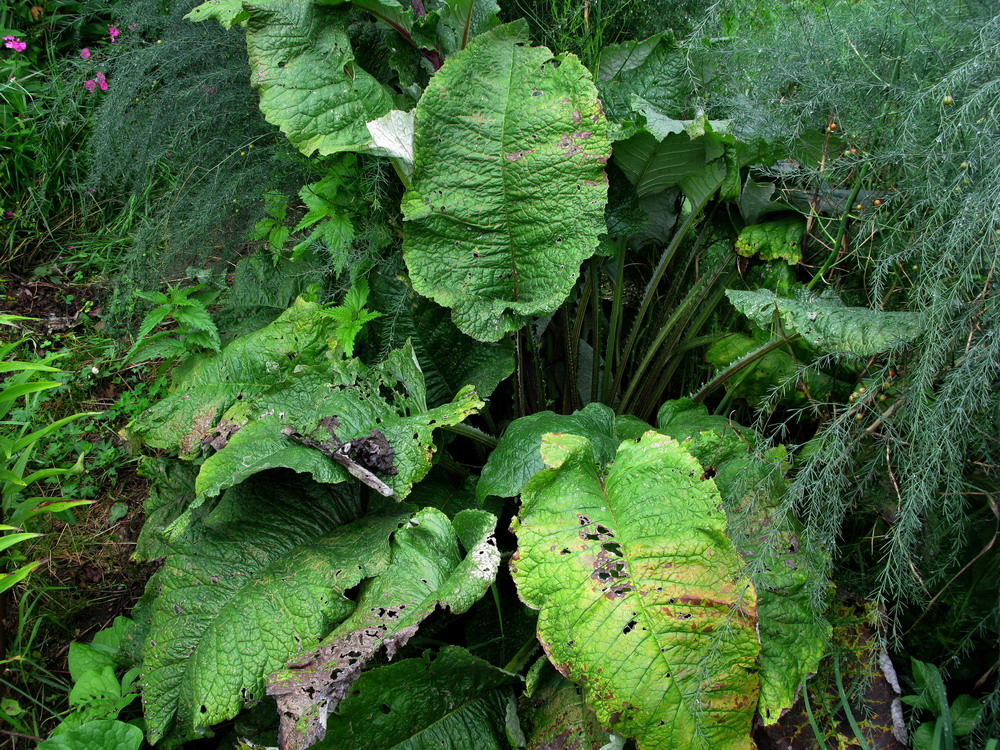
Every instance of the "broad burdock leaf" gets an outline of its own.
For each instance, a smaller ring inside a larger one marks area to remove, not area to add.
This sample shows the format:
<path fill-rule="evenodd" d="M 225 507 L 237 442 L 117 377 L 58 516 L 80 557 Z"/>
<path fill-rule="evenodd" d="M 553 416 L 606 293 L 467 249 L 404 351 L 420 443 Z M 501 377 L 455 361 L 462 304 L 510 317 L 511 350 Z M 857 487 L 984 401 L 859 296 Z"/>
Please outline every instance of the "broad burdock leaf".
<path fill-rule="evenodd" d="M 624 442 L 606 472 L 594 460 L 594 449 L 587 439 L 573 435 L 547 434 L 540 449 L 547 468 L 531 479 L 522 492 L 522 508 L 512 527 L 518 538 L 518 550 L 510 565 L 521 598 L 539 613 L 538 636 L 554 666 L 580 686 L 602 725 L 619 735 L 635 738 L 641 750 L 688 748 L 748 748 L 759 688 L 756 595 L 753 585 L 740 573 L 744 564 L 725 532 L 726 520 L 719 491 L 695 458 L 671 438 L 650 431 L 637 442 Z"/>
<path fill-rule="evenodd" d="M 390 536 L 406 517 L 371 517 L 341 526 L 341 516 L 331 508 L 302 499 L 297 515 L 278 525 L 262 504 L 240 504 L 241 520 L 200 526 L 174 548 L 150 583 L 146 596 L 153 596 L 152 621 L 143 654 L 142 695 L 149 739 L 152 744 L 164 737 L 174 723 L 181 737 L 195 736 L 212 725 L 232 717 L 264 696 L 264 678 L 296 655 L 312 649 L 332 625 L 348 617 L 355 608 L 344 592 L 388 566 Z"/>
<path fill-rule="evenodd" d="M 435 508 L 425 508 L 411 518 L 408 525 L 395 533 L 391 545 L 391 561 L 385 572 L 365 583 L 353 615 L 343 622 L 313 651 L 294 660 L 288 668 L 269 677 L 267 693 L 277 698 L 281 722 L 279 736 L 281 747 L 287 750 L 310 747 L 324 736 L 328 713 L 336 708 L 368 662 L 384 648 L 389 659 L 416 634 L 421 623 L 440 607 L 458 615 L 466 611 L 485 594 L 495 579 L 501 556 L 494 539 L 495 516 L 483 511 L 468 510 L 459 512 L 452 521 Z"/>
<path fill-rule="evenodd" d="M 727 290 L 726 294 L 736 309 L 763 328 L 779 335 L 797 334 L 822 353 L 848 353 L 866 357 L 886 352 L 912 342 L 920 335 L 923 327 L 919 315 L 911 312 L 893 312 L 845 306 L 835 298 L 819 296 L 797 299 L 778 298 L 768 290 L 753 291 Z"/>
<path fill-rule="evenodd" d="M 436 654 L 381 667 L 363 675 L 352 687 L 349 695 L 340 705 L 337 713 L 330 716 L 326 738 L 314 747 L 335 750 L 346 748 L 378 748 L 382 750 L 431 750 L 437 748 L 466 748 L 478 750 L 508 750 L 509 746 L 504 727 L 513 708 L 512 686 L 521 682 L 520 677 L 493 666 L 458 647 L 448 646 Z"/>
<path fill-rule="evenodd" d="M 558 415 L 550 411 L 541 412 L 517 419 L 509 425 L 495 449 L 491 452 L 477 485 L 477 498 L 481 501 L 489 496 L 513 497 L 519 494 L 527 481 L 545 467 L 539 448 L 545 433 L 569 433 L 587 438 L 594 450 L 597 463 L 604 464 L 613 460 L 617 449 L 623 440 L 640 438 L 651 426 L 632 416 L 616 416 L 611 408 L 596 402 L 588 405 L 570 415 Z"/>
<path fill-rule="evenodd" d="M 339 324 L 316 305 L 299 301 L 270 326 L 230 343 L 218 356 L 203 360 L 179 377 L 174 392 L 128 426 L 128 436 L 189 458 L 208 453 L 195 482 L 196 501 L 188 507 L 195 510 L 201 502 L 261 471 L 282 467 L 312 475 L 318 482 L 344 482 L 352 475 L 384 494 L 404 498 L 411 486 L 429 471 L 434 450 L 432 430 L 464 420 L 483 405 L 471 386 L 460 387 L 452 401 L 427 409 L 423 378 L 411 346 L 406 344 L 373 368 L 335 354 L 328 348 Z"/>
<path fill-rule="evenodd" d="M 452 310 L 453 321 L 461 330 L 479 340 L 493 341 L 558 308 L 573 287 L 582 261 L 594 254 L 604 227 L 603 213 L 608 189 L 603 169 L 610 152 L 605 121 L 590 74 L 572 54 L 554 58 L 547 48 L 528 46 L 524 22 L 497 28 L 473 39 L 465 50 L 450 57 L 432 79 L 416 107 L 415 174 L 403 202 L 405 225 L 404 255 L 415 291 Z"/>
<path fill-rule="evenodd" d="M 349 9 L 325 7 L 310 0 L 257 0 L 243 3 L 240 12 L 234 2 L 227 1 L 202 4 L 188 15 L 193 21 L 217 16 L 224 25 L 244 21 L 252 83 L 260 92 L 260 108 L 266 120 L 279 127 L 295 147 L 307 155 L 366 150 L 371 141 L 366 123 L 387 114 L 393 107 L 389 91 L 357 64 L 346 29 L 350 18 Z"/>
<path fill-rule="evenodd" d="M 729 534 L 752 571 L 758 595 L 757 607 L 761 645 L 760 668 L 761 692 L 758 711 L 765 724 L 773 724 L 795 703 L 800 685 L 816 671 L 831 638 L 832 626 L 813 606 L 813 594 L 823 587 L 830 555 L 811 546 L 803 526 L 789 513 L 778 513 L 787 484 L 783 474 L 787 468 L 787 453 L 782 445 L 759 454 L 753 448 L 762 442 L 756 432 L 718 416 L 709 415 L 706 406 L 683 399 L 665 403 L 658 414 L 659 429 L 680 441 L 714 479 L 727 510 Z"/>
<path fill-rule="evenodd" d="M 61 734 L 49 738 L 36 746 L 41 750 L 80 750 L 84 748 L 100 748 L 108 750 L 139 750 L 143 743 L 142 730 L 135 725 L 116 720 L 94 720 Z"/>

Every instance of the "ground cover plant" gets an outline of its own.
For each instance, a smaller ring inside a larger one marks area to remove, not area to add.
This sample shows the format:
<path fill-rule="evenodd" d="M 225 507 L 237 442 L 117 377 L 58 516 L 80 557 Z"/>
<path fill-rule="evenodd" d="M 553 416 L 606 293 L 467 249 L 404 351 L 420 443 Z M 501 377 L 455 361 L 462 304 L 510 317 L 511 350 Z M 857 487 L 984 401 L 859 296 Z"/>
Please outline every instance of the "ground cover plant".
<path fill-rule="evenodd" d="M 745 748 L 754 747 L 995 747 L 997 734 L 996 459 L 998 361 L 993 275 L 1000 232 L 994 152 L 997 19 L 978 6 L 891 9 L 883 2 L 767 8 L 720 4 L 683 43 L 625 3 L 501 7 L 490 0 L 397 3 L 393 0 L 211 0 L 168 7 L 169 25 L 243 48 L 267 137 L 297 150 L 295 180 L 254 186 L 256 211 L 204 239 L 156 223 L 157 194 L 172 194 L 172 167 L 143 172 L 151 201 L 135 247 L 147 254 L 151 236 L 185 238 L 162 253 L 206 263 L 137 299 L 149 303 L 122 358 L 170 382 L 140 407 L 118 407 L 150 492 L 133 557 L 157 568 L 129 616 L 69 650 L 69 709 L 42 747 L 140 746 Z M 239 227 L 250 251 L 224 274 L 212 267 L 207 248 Z M 155 40 L 118 53 L 124 70 L 154 70 Z M 754 61 L 769 44 L 777 61 L 764 73 Z M 106 112 L 128 98 L 110 91 Z"/>

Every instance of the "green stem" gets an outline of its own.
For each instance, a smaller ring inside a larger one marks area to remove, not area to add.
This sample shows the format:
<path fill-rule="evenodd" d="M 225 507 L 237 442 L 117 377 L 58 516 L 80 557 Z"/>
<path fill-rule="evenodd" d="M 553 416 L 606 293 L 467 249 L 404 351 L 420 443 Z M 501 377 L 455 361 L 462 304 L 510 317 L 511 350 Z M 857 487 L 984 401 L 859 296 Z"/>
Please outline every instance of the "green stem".
<path fill-rule="evenodd" d="M 590 402 L 597 401 L 599 390 L 600 366 L 600 341 L 601 327 L 600 304 L 600 268 L 601 262 L 597 257 L 590 260 L 591 274 L 593 282 L 591 300 L 591 308 L 593 335 L 591 385 Z"/>
<path fill-rule="evenodd" d="M 692 398 L 694 402 L 699 403 L 734 375 L 758 361 L 768 354 L 795 339 L 798 335 L 788 338 L 782 337 L 774 338 L 733 363 L 701 388 Z"/>
<path fill-rule="evenodd" d="M 701 212 L 711 196 L 704 199 L 698 206 L 692 206 L 691 212 L 674 234 L 664 251 L 656 268 L 649 282 L 646 287 L 643 299 L 633 324 L 624 350 L 618 361 L 618 369 L 609 395 L 613 397 L 620 389 L 625 372 L 644 319 L 655 296 L 656 290 L 666 270 L 687 234 L 696 221 Z"/>
<path fill-rule="evenodd" d="M 616 354 L 618 350 L 623 312 L 624 286 L 624 270 L 627 240 L 623 237 L 618 239 L 616 245 L 616 262 L 617 266 L 616 279 L 613 294 L 612 310 L 605 350 L 605 368 L 602 380 L 601 402 L 609 403 L 611 384 L 611 374 L 614 370 Z"/>
<path fill-rule="evenodd" d="M 455 424 L 453 425 L 447 425 L 442 427 L 443 430 L 471 439 L 491 449 L 495 448 L 498 443 L 497 439 L 473 427 L 463 424 Z"/>
<path fill-rule="evenodd" d="M 855 718 L 845 692 L 840 670 L 839 655 L 834 655 L 833 659 L 833 663 L 838 692 L 841 704 L 845 712 L 851 728 L 862 750 L 871 750 L 862 731 Z"/>
<path fill-rule="evenodd" d="M 870 160 L 864 163 L 852 188 L 835 238 L 829 254 L 820 268 L 807 285 L 806 289 L 811 289 L 820 281 L 822 277 L 835 263 L 840 251 L 847 229 L 853 207 L 863 185 L 871 164 Z M 872 143 L 878 140 L 888 114 L 891 99 L 887 91 L 876 129 L 873 135 Z M 901 63 L 901 58 L 897 58 L 894 65 L 892 76 L 887 88 L 891 90 L 897 81 Z"/>
<path fill-rule="evenodd" d="M 802 688 L 802 692 L 804 703 L 809 723 L 814 735 L 816 741 L 822 750 L 826 750 L 826 744 L 812 710 L 808 694 L 808 688 L 807 683 L 803 683 Z"/>

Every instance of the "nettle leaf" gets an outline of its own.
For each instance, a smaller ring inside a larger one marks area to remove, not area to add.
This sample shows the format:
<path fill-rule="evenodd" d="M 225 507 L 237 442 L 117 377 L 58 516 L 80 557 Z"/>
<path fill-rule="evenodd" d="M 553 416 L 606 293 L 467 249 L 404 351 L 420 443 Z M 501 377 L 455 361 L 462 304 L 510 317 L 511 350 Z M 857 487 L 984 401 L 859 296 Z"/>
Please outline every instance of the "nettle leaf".
<path fill-rule="evenodd" d="M 595 463 L 593 447 L 585 437 L 546 434 L 540 451 L 548 468 L 531 479 L 522 492 L 522 508 L 512 527 L 518 538 L 518 548 L 510 567 L 521 597 L 529 607 L 540 610 L 537 634 L 554 666 L 579 685 L 601 724 L 615 733 L 636 739 L 639 748 L 751 748 L 750 732 L 759 690 L 756 596 L 753 585 L 740 573 L 744 563 L 725 534 L 726 521 L 718 489 L 691 455 L 673 439 L 650 432 L 638 442 L 624 442 L 606 473 Z"/>
<path fill-rule="evenodd" d="M 320 156 L 345 151 L 364 151 L 372 141 L 366 123 L 388 113 L 392 108 L 391 95 L 379 82 L 357 64 L 346 29 L 350 18 L 350 10 L 322 6 L 310 0 L 258 0 L 245 3 L 248 53 L 252 72 L 251 82 L 260 91 L 260 108 L 266 120 L 279 127 L 295 147 L 308 156 L 317 151 Z"/>
<path fill-rule="evenodd" d="M 629 415 L 616 417 L 613 410 L 602 404 L 594 402 L 570 415 L 558 415 L 550 411 L 541 412 L 518 419 L 511 423 L 490 455 L 477 486 L 477 498 L 481 501 L 488 496 L 513 497 L 519 494 L 527 481 L 545 467 L 539 448 L 546 433 L 569 433 L 587 438 L 595 452 L 595 459 L 602 465 L 613 460 L 618 447 L 623 440 L 639 438 L 652 427 Z"/>
<path fill-rule="evenodd" d="M 329 718 L 326 738 L 315 747 L 337 749 L 348 747 L 391 749 L 418 748 L 475 748 L 479 750 L 506 750 L 509 746 L 504 729 L 506 718 L 513 702 L 512 686 L 521 682 L 518 676 L 495 667 L 458 647 L 444 647 L 436 656 L 406 660 L 368 672 L 354 683 L 349 695 Z"/>
<path fill-rule="evenodd" d="M 763 260 L 783 259 L 790 265 L 794 265 L 802 261 L 802 244 L 805 233 L 805 223 L 801 217 L 795 216 L 747 226 L 743 229 L 736 241 L 735 248 L 738 254 L 744 257 L 758 256 Z"/>
<path fill-rule="evenodd" d="M 772 330 L 783 335 L 797 334 L 822 353 L 848 353 L 866 357 L 889 351 L 914 341 L 923 330 L 919 314 L 910 312 L 892 312 L 844 306 L 838 299 L 820 296 L 800 299 L 781 299 L 768 290 L 753 291 L 727 290 L 726 294 L 736 309 L 766 330 Z"/>
<path fill-rule="evenodd" d="M 283 748 L 308 748 L 324 736 L 328 711 L 334 710 L 365 666 L 384 647 L 389 659 L 415 635 L 421 623 L 439 607 L 458 615 L 465 612 L 486 593 L 496 576 L 501 556 L 493 536 L 497 517 L 483 511 L 467 510 L 459 512 L 452 521 L 435 508 L 425 508 L 410 519 L 409 525 L 396 532 L 391 545 L 391 561 L 385 572 L 365 583 L 354 614 L 342 623 L 312 652 L 295 660 L 288 668 L 268 678 L 268 694 L 276 697 L 281 718 L 280 741 Z"/>
<path fill-rule="evenodd" d="M 683 399 L 664 404 L 659 413 L 659 429 L 677 439 L 703 466 L 706 474 L 713 478 L 721 494 L 729 518 L 728 529 L 742 557 L 751 564 L 758 597 L 757 608 L 761 646 L 760 667 L 761 692 L 758 710 L 765 724 L 773 724 L 795 703 L 799 688 L 807 677 L 815 673 L 833 633 L 830 623 L 816 612 L 812 603 L 817 583 L 825 580 L 829 554 L 811 547 L 804 528 L 790 513 L 778 511 L 788 484 L 784 477 L 787 455 L 782 446 L 758 456 L 754 448 L 763 442 L 754 431 L 717 416 L 709 415 L 706 406 Z"/>
<path fill-rule="evenodd" d="M 383 275 L 373 278 L 373 307 L 384 314 L 374 325 L 383 348 L 395 348 L 410 340 L 426 382 L 428 403 L 435 405 L 451 400 L 465 384 L 472 384 L 481 398 L 488 398 L 500 383 L 512 374 L 514 369 L 514 345 L 508 338 L 495 343 L 477 341 L 458 330 L 452 321 L 448 310 L 417 294 L 402 280 Z"/>
<path fill-rule="evenodd" d="M 165 736 L 175 722 L 181 737 L 195 736 L 214 724 L 232 717 L 264 696 L 264 678 L 296 655 L 312 649 L 331 626 L 350 615 L 355 605 L 343 594 L 361 581 L 384 570 L 389 561 L 389 537 L 406 517 L 371 517 L 343 525 L 351 517 L 338 505 L 311 502 L 309 497 L 286 498 L 276 492 L 274 503 L 230 503 L 217 513 L 218 520 L 193 529 L 188 537 L 178 542 L 148 586 L 154 594 L 151 625 L 144 649 L 141 682 L 149 742 L 155 743 Z"/>
<path fill-rule="evenodd" d="M 648 102 L 660 112 L 678 117 L 690 107 L 691 85 L 687 70 L 687 55 L 676 44 L 667 31 L 641 41 L 612 45 L 602 50 L 598 75 L 598 90 L 608 118 L 614 120 L 629 119 L 634 113 L 634 98 L 638 97 Z"/>
<path fill-rule="evenodd" d="M 452 319 L 462 331 L 479 340 L 494 341 L 526 324 L 535 316 L 551 313 L 561 304 L 574 285 L 581 262 L 597 250 L 607 192 L 603 166 L 609 155 L 606 125 L 590 75 L 573 54 L 554 58 L 548 48 L 527 46 L 525 23 L 519 22 L 494 29 L 473 39 L 467 49 L 450 57 L 432 79 L 416 108 L 415 174 L 403 202 L 406 229 L 404 255 L 415 291 L 452 310 Z"/>

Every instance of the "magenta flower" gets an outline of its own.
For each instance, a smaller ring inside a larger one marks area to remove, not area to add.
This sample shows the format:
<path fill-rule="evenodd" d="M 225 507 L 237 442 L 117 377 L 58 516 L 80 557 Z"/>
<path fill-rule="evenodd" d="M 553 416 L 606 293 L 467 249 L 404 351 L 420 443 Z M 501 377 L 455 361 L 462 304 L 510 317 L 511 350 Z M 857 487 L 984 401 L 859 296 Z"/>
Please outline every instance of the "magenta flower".
<path fill-rule="evenodd" d="M 111 43 L 115 43 L 117 38 L 121 33 L 119 29 L 113 26 L 108 26 L 108 31 L 111 39 Z"/>
<path fill-rule="evenodd" d="M 21 52 L 25 50 L 27 45 L 20 38 L 13 36 L 5 36 L 3 38 L 5 47 L 16 52 Z"/>
<path fill-rule="evenodd" d="M 80 58 L 84 59 L 88 59 L 91 55 L 89 48 L 83 48 L 80 53 Z"/>
<path fill-rule="evenodd" d="M 5 218 L 9 219 L 14 217 L 14 212 L 10 210 L 7 210 L 4 214 Z"/>
<path fill-rule="evenodd" d="M 91 92 L 95 91 L 97 84 L 96 80 L 92 79 L 84 82 L 84 86 L 87 91 Z"/>
<path fill-rule="evenodd" d="M 108 85 L 106 81 L 105 74 L 102 72 L 98 72 L 95 77 L 95 81 L 102 91 L 106 91 L 108 89 Z"/>

